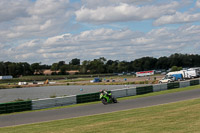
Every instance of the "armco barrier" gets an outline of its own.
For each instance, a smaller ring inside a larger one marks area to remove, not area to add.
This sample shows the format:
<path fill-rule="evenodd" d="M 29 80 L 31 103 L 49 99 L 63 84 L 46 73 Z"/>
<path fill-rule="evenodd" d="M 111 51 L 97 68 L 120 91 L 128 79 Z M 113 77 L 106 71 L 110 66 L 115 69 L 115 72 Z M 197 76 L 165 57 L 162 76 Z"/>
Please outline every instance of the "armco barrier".
<path fill-rule="evenodd" d="M 77 95 L 76 98 L 77 103 L 83 103 L 88 102 L 99 101 L 99 94 L 100 94 L 98 91 L 97 93 L 93 93 L 87 94 Z"/>
<path fill-rule="evenodd" d="M 126 89 L 127 93 L 127 96 L 135 96 L 137 94 L 136 91 L 136 87 L 132 88 L 130 88 Z"/>
<path fill-rule="evenodd" d="M 136 87 L 136 91 L 137 95 L 145 94 L 148 93 L 153 92 L 153 86 L 145 86 L 141 87 Z"/>
<path fill-rule="evenodd" d="M 167 84 L 155 84 L 157 85 L 153 85 L 153 92 L 164 91 L 162 90 L 167 90 Z"/>
<path fill-rule="evenodd" d="M 74 96 L 70 96 L 60 97 L 56 98 L 56 106 L 61 106 L 74 104 L 78 103 L 76 101 L 76 95 L 72 95 Z"/>
<path fill-rule="evenodd" d="M 156 92 L 161 91 L 161 84 L 155 84 L 157 85 L 153 85 L 153 92 Z"/>
<path fill-rule="evenodd" d="M 40 109 L 49 108 L 54 107 L 67 105 L 76 104 L 76 95 L 72 96 L 59 97 L 53 98 L 48 98 L 44 99 L 32 100 L 32 108 L 33 110 Z"/>
<path fill-rule="evenodd" d="M 181 81 L 180 83 L 179 81 L 180 87 L 181 88 L 190 86 L 190 81 Z"/>
<path fill-rule="evenodd" d="M 56 98 L 46 98 L 44 99 L 32 100 L 32 108 L 33 110 L 40 109 L 48 108 L 55 107 L 56 100 L 54 99 Z"/>
<path fill-rule="evenodd" d="M 190 86 L 197 85 L 199 85 L 199 80 L 190 80 Z"/>
<path fill-rule="evenodd" d="M 167 90 L 167 84 L 161 84 L 160 88 L 161 87 L 160 89 L 162 90 L 160 91 Z"/>
<path fill-rule="evenodd" d="M 179 82 L 176 82 L 172 83 L 168 83 L 167 85 L 167 89 L 172 89 L 179 88 L 180 87 Z"/>
<path fill-rule="evenodd" d="M 112 90 L 111 92 L 113 96 L 117 98 L 122 97 L 126 97 L 127 95 L 127 89 L 118 89 L 116 90 Z"/>
<path fill-rule="evenodd" d="M 20 101 L 18 102 L 3 103 L 0 104 L 0 114 L 7 113 L 17 112 L 24 111 L 32 110 L 32 101 Z"/>

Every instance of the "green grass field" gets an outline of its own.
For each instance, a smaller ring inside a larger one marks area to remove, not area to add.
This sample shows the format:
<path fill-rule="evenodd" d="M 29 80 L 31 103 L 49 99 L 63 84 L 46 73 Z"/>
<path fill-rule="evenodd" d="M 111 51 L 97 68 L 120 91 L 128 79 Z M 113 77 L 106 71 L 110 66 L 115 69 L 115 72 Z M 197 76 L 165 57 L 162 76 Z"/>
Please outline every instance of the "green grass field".
<path fill-rule="evenodd" d="M 132 132 L 141 133 L 192 133 L 196 132 L 196 133 L 200 131 L 200 112 L 199 114 L 200 106 L 200 99 L 195 99 L 191 100 L 179 102 L 144 108 L 122 111 L 91 116 L 79 117 L 77 118 L 60 120 L 47 122 L 32 124 L 17 126 L 12 127 L 0 128 L 0 133 L 58 133 L 98 133 L 102 132 L 111 133 L 116 133 L 120 132 L 125 133 L 134 133 Z"/>
<path fill-rule="evenodd" d="M 134 133 L 132 132 L 141 133 L 191 133 L 200 131 L 200 112 L 199 114 L 200 106 L 200 99 L 194 99 L 196 100 L 191 100 L 168 104 L 138 109 L 134 109 L 130 110 L 117 112 L 98 115 L 82 117 L 70 119 L 60 120 L 48 122 L 34 124 L 24 125 L 12 127 L 0 128 L 0 133 L 98 133 L 102 132 L 111 133 L 116 133 L 120 132 L 125 133 Z"/>

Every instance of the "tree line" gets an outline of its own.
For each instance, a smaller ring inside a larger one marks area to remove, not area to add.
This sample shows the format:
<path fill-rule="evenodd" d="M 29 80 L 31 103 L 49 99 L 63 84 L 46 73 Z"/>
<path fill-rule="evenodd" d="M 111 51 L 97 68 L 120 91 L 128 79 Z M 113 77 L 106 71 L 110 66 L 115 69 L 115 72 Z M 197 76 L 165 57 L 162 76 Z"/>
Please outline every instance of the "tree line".
<path fill-rule="evenodd" d="M 84 60 L 81 64 L 80 59 L 75 58 L 71 60 L 68 64 L 64 61 L 60 61 L 51 65 L 43 65 L 40 63 L 36 63 L 30 64 L 26 62 L 0 62 L 0 75 L 11 75 L 15 77 L 22 76 L 40 74 L 38 75 L 42 75 L 44 70 L 46 69 L 50 69 L 53 71 L 52 74 L 57 74 L 62 75 L 69 74 L 65 71 L 74 70 L 79 70 L 80 75 L 81 74 L 92 74 L 111 73 L 132 72 L 149 70 L 153 70 L 164 69 L 166 70 L 174 66 L 181 67 L 200 67 L 200 55 L 196 54 L 184 54 L 177 53 L 173 54 L 168 57 L 165 56 L 157 58 L 151 57 L 144 57 L 130 61 L 108 60 L 103 57 L 98 58 L 100 59 L 95 59 L 91 61 L 89 60 Z"/>

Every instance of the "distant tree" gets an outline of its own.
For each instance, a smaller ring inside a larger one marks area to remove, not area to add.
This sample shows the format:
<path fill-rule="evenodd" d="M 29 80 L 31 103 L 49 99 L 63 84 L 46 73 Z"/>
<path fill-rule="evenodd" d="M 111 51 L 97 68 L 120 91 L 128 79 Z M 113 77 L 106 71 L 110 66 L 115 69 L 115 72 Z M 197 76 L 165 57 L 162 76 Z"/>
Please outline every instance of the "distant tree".
<path fill-rule="evenodd" d="M 141 59 L 137 59 L 132 62 L 132 66 L 135 71 L 140 71 L 144 70 L 143 67 L 143 63 Z"/>
<path fill-rule="evenodd" d="M 57 67 L 59 68 L 56 69 L 60 69 L 61 66 L 65 65 L 65 61 L 60 61 L 57 63 Z"/>
<path fill-rule="evenodd" d="M 118 68 L 118 64 L 121 62 L 118 60 L 114 60 L 116 61 L 113 61 L 111 68 L 115 74 L 116 73 L 119 72 Z"/>
<path fill-rule="evenodd" d="M 42 74 L 43 72 L 43 71 L 40 64 L 41 64 L 41 62 L 39 63 L 35 63 L 31 64 L 31 66 L 30 67 L 33 72 L 33 73 Z"/>
<path fill-rule="evenodd" d="M 90 73 L 105 73 L 106 71 L 105 65 L 106 59 L 103 57 L 98 58 L 100 59 L 95 59 L 92 61 L 91 61 L 89 65 Z"/>
<path fill-rule="evenodd" d="M 105 65 L 106 65 L 106 72 L 109 73 L 113 73 L 114 71 L 113 66 L 112 68 L 112 64 L 115 62 L 111 60 L 108 60 Z"/>
<path fill-rule="evenodd" d="M 0 75 L 5 75 L 5 67 L 4 62 L 0 62 Z"/>
<path fill-rule="evenodd" d="M 10 63 L 8 66 L 8 74 L 14 76 L 16 76 L 15 69 L 16 71 L 16 64 L 14 63 Z"/>
<path fill-rule="evenodd" d="M 172 73 L 174 71 L 178 71 L 182 70 L 182 67 L 172 66 L 171 69 Z"/>
<path fill-rule="evenodd" d="M 44 65 L 40 65 L 40 68 L 43 69 L 51 69 L 51 65 L 46 65 L 45 63 Z"/>
<path fill-rule="evenodd" d="M 52 72 L 53 71 L 55 71 L 59 70 L 58 63 L 53 63 L 51 67 Z"/>
<path fill-rule="evenodd" d="M 70 61 L 69 64 L 65 64 L 64 60 L 57 63 L 53 63 L 52 65 L 41 65 L 41 63 L 34 63 L 30 65 L 29 63 L 25 62 L 5 62 L 1 61 L 0 64 L 0 75 L 12 75 L 16 77 L 22 75 L 31 75 L 35 73 L 40 74 L 42 74 L 44 69 L 50 69 L 53 71 L 55 71 L 54 74 L 57 74 L 56 71 L 60 70 L 60 74 L 64 73 L 67 70 L 79 70 L 81 71 L 79 72 L 84 74 L 89 72 L 92 73 L 111 73 L 124 72 L 141 71 L 145 70 L 162 69 L 167 69 L 172 68 L 173 71 L 181 70 L 184 67 L 200 67 L 200 55 L 196 54 L 183 54 L 177 53 L 173 54 L 168 57 L 164 56 L 157 59 L 158 58 L 148 57 L 144 57 L 128 62 L 129 61 L 109 60 L 108 61 L 103 57 L 98 58 L 91 61 L 84 60 L 80 66 L 80 59 L 75 58 Z"/>
<path fill-rule="evenodd" d="M 122 61 L 118 63 L 118 72 L 128 72 L 128 62 L 126 61 Z"/>
<path fill-rule="evenodd" d="M 66 74 L 67 66 L 66 65 L 62 65 L 60 68 L 60 74 L 62 75 L 66 75 L 67 73 Z"/>
<path fill-rule="evenodd" d="M 69 62 L 69 65 L 80 65 L 80 59 L 75 58 L 73 59 Z"/>
<path fill-rule="evenodd" d="M 81 67 L 80 68 L 80 73 L 86 74 L 87 73 L 89 69 L 90 61 L 84 60 L 82 63 Z"/>
<path fill-rule="evenodd" d="M 16 73 L 16 75 L 32 75 L 33 73 L 31 69 L 31 65 L 26 62 L 18 62 L 20 63 L 16 63 L 16 67 L 18 67 L 15 69 L 19 70 L 19 73 Z M 42 72 L 41 67 L 39 67 L 40 70 L 38 70 Z"/>
<path fill-rule="evenodd" d="M 155 68 L 158 69 L 169 69 L 170 65 L 169 66 L 169 61 L 168 57 L 163 56 L 165 57 L 160 57 L 155 64 Z"/>

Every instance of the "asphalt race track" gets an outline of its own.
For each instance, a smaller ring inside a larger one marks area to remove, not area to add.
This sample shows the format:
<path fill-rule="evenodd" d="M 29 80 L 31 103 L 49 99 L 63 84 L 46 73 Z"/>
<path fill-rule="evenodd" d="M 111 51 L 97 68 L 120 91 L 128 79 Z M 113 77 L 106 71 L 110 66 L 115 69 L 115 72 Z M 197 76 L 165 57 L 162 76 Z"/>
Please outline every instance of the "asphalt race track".
<path fill-rule="evenodd" d="M 0 127 L 12 126 L 26 124 L 41 122 L 55 120 L 64 119 L 83 116 L 112 112 L 117 111 L 144 107 L 156 105 L 169 103 L 174 102 L 191 99 L 198 98 L 200 98 L 200 89 L 195 89 L 197 90 L 193 90 L 181 92 L 167 94 L 147 97 L 120 101 L 119 103 L 115 104 L 103 105 L 102 103 L 89 105 L 75 107 L 58 109 L 43 111 L 29 112 L 10 115 L 1 115 L 0 118 Z"/>

